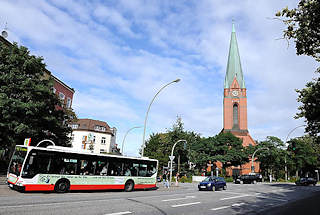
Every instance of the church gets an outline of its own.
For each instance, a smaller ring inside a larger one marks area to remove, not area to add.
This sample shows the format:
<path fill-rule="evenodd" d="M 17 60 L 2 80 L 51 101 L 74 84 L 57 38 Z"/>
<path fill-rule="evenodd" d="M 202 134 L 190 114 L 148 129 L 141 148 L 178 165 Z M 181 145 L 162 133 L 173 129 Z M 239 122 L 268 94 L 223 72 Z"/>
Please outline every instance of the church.
<path fill-rule="evenodd" d="M 245 83 L 243 74 L 241 64 L 234 23 L 233 23 L 230 43 L 229 50 L 228 60 L 226 74 L 224 83 L 223 112 L 223 127 L 222 132 L 229 132 L 239 138 L 243 140 L 243 146 L 246 147 L 250 145 L 257 145 L 253 139 L 250 135 L 248 130 L 247 113 L 247 95 Z M 247 174 L 251 172 L 251 157 L 250 162 L 240 166 L 234 167 L 227 169 L 227 174 L 231 176 L 232 175 L 240 175 Z M 254 162 L 254 171 L 259 172 L 260 170 L 258 162 Z"/>

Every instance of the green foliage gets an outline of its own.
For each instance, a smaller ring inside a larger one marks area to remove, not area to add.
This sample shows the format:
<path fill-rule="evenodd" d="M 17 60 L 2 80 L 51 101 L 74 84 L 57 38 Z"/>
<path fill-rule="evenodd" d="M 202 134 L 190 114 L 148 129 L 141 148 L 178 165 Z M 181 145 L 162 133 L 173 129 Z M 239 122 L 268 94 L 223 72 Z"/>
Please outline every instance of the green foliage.
<path fill-rule="evenodd" d="M 319 136 L 320 130 L 320 78 L 317 78 L 312 81 L 307 83 L 305 88 L 301 90 L 296 90 L 299 95 L 297 101 L 302 103 L 302 105 L 298 107 L 299 113 L 297 113 L 296 118 L 305 118 L 307 123 L 306 130 L 309 134 L 315 137 L 318 137 L 318 143 L 320 144 Z"/>
<path fill-rule="evenodd" d="M 293 39 L 296 45 L 297 55 L 306 55 L 314 57 L 318 61 L 320 61 L 320 14 L 320 2 L 317 0 L 301 0 L 298 4 L 297 8 L 289 10 L 288 7 L 283 9 L 281 11 L 277 12 L 276 16 L 283 17 L 283 21 L 286 26 L 287 24 L 287 29 L 284 30 L 284 37 L 288 39 Z"/>
<path fill-rule="evenodd" d="M 320 62 L 320 1 L 316 0 L 300 0 L 296 8 L 290 10 L 286 8 L 284 8 L 275 15 L 282 18 L 283 23 L 288 27 L 284 31 L 284 38 L 289 39 L 287 40 L 293 39 L 296 45 L 296 50 L 298 55 L 305 55 L 313 57 L 316 61 Z M 318 144 L 320 144 L 320 137 L 319 139 L 320 127 L 320 78 L 316 78 L 312 81 L 307 83 L 305 88 L 301 90 L 296 90 L 299 95 L 297 100 L 303 104 L 298 109 L 300 112 L 296 114 L 296 118 L 305 118 L 307 123 L 306 131 L 311 135 L 318 137 Z M 318 75 L 320 70 L 318 67 L 317 71 Z"/>
<path fill-rule="evenodd" d="M 285 155 L 286 151 L 282 148 L 284 148 L 284 144 L 279 138 L 272 136 L 268 136 L 265 141 L 258 142 L 258 143 L 255 148 L 257 149 L 262 148 L 267 148 L 270 150 L 263 150 L 257 151 L 257 154 L 255 155 L 260 163 L 260 167 L 262 171 L 263 175 L 265 173 L 272 172 L 275 176 L 277 178 L 281 178 L 283 174 L 282 170 L 284 169 L 285 161 Z"/>
<path fill-rule="evenodd" d="M 182 176 L 178 181 L 181 183 L 192 183 L 192 177 Z"/>
<path fill-rule="evenodd" d="M 303 137 L 292 139 L 289 142 L 288 153 L 289 151 L 289 162 L 288 162 L 290 169 L 297 170 L 304 172 L 304 173 L 309 172 L 314 172 L 314 168 L 315 170 L 320 164 L 318 159 L 319 157 L 319 153 L 318 146 L 315 145 L 312 138 L 306 136 L 304 137 Z"/>
<path fill-rule="evenodd" d="M 12 147 L 17 144 L 23 144 L 23 140 L 28 137 L 32 138 L 32 145 L 37 144 L 38 141 L 45 139 L 51 139 L 58 145 L 65 145 L 69 140 L 67 134 L 72 130 L 64 122 L 71 120 L 69 112 L 68 116 L 63 108 L 57 109 L 56 107 L 61 105 L 60 101 L 56 95 L 52 92 L 53 82 L 49 75 L 45 73 L 45 65 L 42 58 L 30 55 L 28 49 L 22 46 L 19 48 L 15 42 L 12 46 L 6 46 L 0 43 L 0 148 Z"/>

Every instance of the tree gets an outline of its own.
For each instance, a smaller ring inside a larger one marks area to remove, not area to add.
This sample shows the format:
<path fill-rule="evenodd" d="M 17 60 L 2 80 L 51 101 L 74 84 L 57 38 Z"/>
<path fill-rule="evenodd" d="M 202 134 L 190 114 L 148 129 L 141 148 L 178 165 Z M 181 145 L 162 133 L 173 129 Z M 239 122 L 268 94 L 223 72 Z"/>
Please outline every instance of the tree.
<path fill-rule="evenodd" d="M 283 9 L 276 14 L 276 16 L 281 17 L 283 22 L 287 27 L 284 31 L 284 38 L 289 39 L 287 40 L 293 39 L 296 45 L 296 50 L 298 55 L 305 55 L 313 57 L 316 61 L 320 62 L 320 1 L 316 0 L 300 0 L 296 8 L 289 10 L 288 7 Z M 318 142 L 319 144 L 320 122 L 320 79 L 319 77 L 307 83 L 305 88 L 301 90 L 296 90 L 299 95 L 297 100 L 303 104 L 298 109 L 300 112 L 296 114 L 296 118 L 305 118 L 307 123 L 306 130 L 310 135 L 318 136 Z M 320 69 L 319 67 L 316 72 L 319 75 Z"/>
<path fill-rule="evenodd" d="M 31 55 L 26 47 L 19 46 L 15 43 L 11 46 L 6 46 L 1 43 L 0 50 L 0 148 L 9 148 L 12 150 L 16 144 L 23 144 L 23 140 L 28 137 L 32 138 L 31 144 L 34 145 L 38 142 L 44 139 L 51 139 L 58 145 L 66 145 L 69 141 L 68 135 L 71 131 L 66 122 L 71 120 L 74 115 L 73 111 L 68 110 L 68 115 L 65 109 L 56 107 L 62 106 L 58 97 L 54 94 L 52 89 L 53 85 L 53 81 L 50 76 L 45 74 L 45 65 L 42 58 Z"/>
<path fill-rule="evenodd" d="M 272 136 L 268 136 L 265 141 L 258 142 L 258 143 L 255 148 L 257 149 L 262 148 L 267 148 L 270 150 L 264 150 L 258 151 L 257 158 L 258 156 L 258 160 L 260 163 L 260 167 L 262 171 L 262 173 L 267 174 L 271 174 L 275 175 L 276 178 L 284 178 L 284 170 L 285 160 L 284 162 L 285 156 L 284 143 L 277 137 Z"/>
<path fill-rule="evenodd" d="M 305 173 L 314 173 L 314 170 L 320 165 L 319 160 L 319 148 L 316 144 L 315 146 L 312 138 L 308 136 L 303 136 L 305 137 L 295 138 L 290 140 L 288 149 L 289 155 L 290 160 L 291 158 L 291 162 L 289 161 L 291 171 L 296 171 L 296 176 L 298 176 L 298 172 Z"/>
<path fill-rule="evenodd" d="M 311 56 L 320 62 L 320 2 L 317 0 L 300 0 L 297 7 L 293 9 L 289 10 L 287 7 L 276 13 L 276 16 L 283 17 L 282 21 L 287 27 L 284 31 L 284 38 L 289 39 L 287 40 L 293 39 L 296 45 L 297 55 L 306 55 Z"/>
<path fill-rule="evenodd" d="M 171 153 L 172 148 L 175 142 L 182 139 L 187 141 L 187 149 L 184 148 L 182 143 L 176 145 L 173 156 L 174 154 L 175 158 L 174 161 L 177 165 L 178 163 L 182 164 L 180 169 L 187 171 L 187 166 L 186 168 L 187 163 L 190 159 L 191 154 L 189 149 L 200 140 L 200 136 L 194 132 L 186 131 L 184 129 L 182 119 L 179 117 L 177 117 L 177 121 L 173 124 L 172 128 L 168 129 L 165 133 L 158 133 L 150 135 L 150 138 L 146 142 L 146 146 L 144 150 L 144 154 L 145 156 L 159 160 L 159 170 L 163 167 L 168 165 L 169 157 Z"/>

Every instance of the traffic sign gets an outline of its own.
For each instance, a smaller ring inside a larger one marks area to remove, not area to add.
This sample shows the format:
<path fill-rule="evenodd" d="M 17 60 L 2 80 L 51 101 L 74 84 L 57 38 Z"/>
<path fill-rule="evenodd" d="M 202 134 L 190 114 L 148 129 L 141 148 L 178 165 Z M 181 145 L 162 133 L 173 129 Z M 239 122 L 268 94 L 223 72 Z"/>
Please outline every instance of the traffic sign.
<path fill-rule="evenodd" d="M 169 158 L 171 161 L 174 160 L 175 156 L 169 156 Z"/>

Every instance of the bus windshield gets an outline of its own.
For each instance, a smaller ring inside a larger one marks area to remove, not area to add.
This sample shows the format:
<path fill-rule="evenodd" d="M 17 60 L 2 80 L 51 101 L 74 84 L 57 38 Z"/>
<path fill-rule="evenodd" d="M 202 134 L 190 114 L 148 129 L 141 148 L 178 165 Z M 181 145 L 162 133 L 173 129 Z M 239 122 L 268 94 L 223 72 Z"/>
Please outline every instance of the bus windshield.
<path fill-rule="evenodd" d="M 22 168 L 23 162 L 26 156 L 27 152 L 27 148 L 23 147 L 21 147 L 17 146 L 11 160 L 8 171 L 10 172 L 8 173 L 16 174 L 14 175 L 19 176 Z"/>

